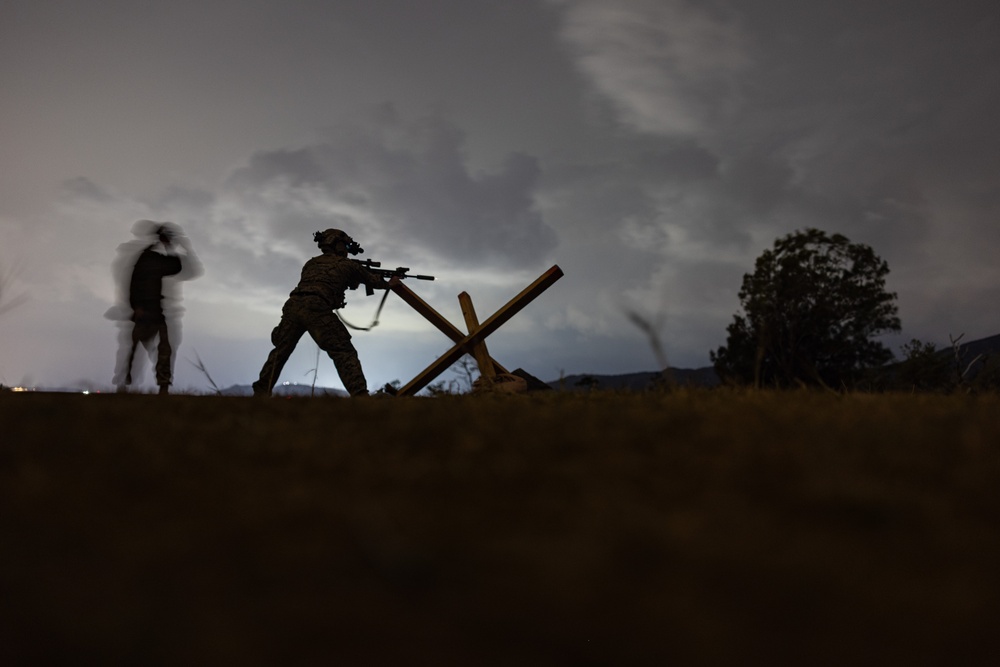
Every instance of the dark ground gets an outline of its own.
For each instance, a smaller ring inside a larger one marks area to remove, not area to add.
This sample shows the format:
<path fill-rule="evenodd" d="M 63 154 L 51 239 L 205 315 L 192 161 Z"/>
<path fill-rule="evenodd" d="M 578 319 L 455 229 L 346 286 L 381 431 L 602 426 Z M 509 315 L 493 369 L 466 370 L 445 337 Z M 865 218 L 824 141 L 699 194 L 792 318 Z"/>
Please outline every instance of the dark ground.
<path fill-rule="evenodd" d="M 1000 664 L 1000 397 L 849 396 L 701 391 L 648 396 L 581 395 L 381 399 L 254 399 L 249 398 L 0 394 L 0 664 L 196 664 L 615 665 L 648 664 L 951 665 Z"/>

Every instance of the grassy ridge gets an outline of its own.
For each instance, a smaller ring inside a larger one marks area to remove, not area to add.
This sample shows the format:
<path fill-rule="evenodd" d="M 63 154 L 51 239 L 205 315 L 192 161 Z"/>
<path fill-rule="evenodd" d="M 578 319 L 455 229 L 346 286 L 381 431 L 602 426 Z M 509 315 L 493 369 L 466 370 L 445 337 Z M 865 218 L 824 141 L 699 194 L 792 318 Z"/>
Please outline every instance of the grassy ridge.
<path fill-rule="evenodd" d="M 405 664 L 663 664 L 663 660 L 717 664 L 794 660 L 803 664 L 977 662 L 994 649 L 995 620 L 1000 611 L 1000 398 L 701 392 L 654 395 L 563 395 L 366 400 L 0 394 L 0 594 L 0 661 L 74 656 L 112 662 L 277 664 L 341 658 L 344 665 L 389 660 Z"/>

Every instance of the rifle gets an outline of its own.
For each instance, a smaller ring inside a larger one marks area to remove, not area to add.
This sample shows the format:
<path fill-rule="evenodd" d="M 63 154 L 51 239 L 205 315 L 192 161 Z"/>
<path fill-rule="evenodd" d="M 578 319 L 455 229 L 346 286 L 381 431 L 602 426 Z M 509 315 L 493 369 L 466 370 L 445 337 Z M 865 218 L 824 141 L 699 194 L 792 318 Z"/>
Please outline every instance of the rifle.
<path fill-rule="evenodd" d="M 407 267 L 398 267 L 395 269 L 380 269 L 381 263 L 370 259 L 363 260 L 355 259 L 350 260 L 363 266 L 371 272 L 384 278 L 388 279 L 392 277 L 397 277 L 401 279 L 410 278 L 433 281 L 435 276 L 423 275 L 412 275 L 407 273 L 410 269 Z M 366 293 L 369 297 L 374 294 L 374 289 L 370 286 L 366 284 Z"/>

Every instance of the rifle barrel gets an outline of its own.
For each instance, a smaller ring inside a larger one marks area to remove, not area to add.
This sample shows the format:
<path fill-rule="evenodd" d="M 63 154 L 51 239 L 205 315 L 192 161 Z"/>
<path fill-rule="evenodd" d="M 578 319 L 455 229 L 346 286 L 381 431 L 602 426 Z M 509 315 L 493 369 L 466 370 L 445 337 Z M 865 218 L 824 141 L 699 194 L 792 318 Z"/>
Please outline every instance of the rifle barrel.
<path fill-rule="evenodd" d="M 426 280 L 433 281 L 435 276 L 423 275 L 408 275 L 409 267 L 398 267 L 395 269 L 390 269 L 376 268 L 381 266 L 381 262 L 370 259 L 361 260 L 359 259 L 351 259 L 364 266 L 374 273 L 388 278 L 389 277 L 397 276 L 401 278 L 412 278 L 420 280 Z"/>

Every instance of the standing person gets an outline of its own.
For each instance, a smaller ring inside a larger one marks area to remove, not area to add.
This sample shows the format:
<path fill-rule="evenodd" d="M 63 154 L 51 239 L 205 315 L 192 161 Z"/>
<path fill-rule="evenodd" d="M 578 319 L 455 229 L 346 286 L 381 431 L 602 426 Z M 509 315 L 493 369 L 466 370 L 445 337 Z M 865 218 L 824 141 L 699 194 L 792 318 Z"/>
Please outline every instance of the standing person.
<path fill-rule="evenodd" d="M 272 332 L 271 339 L 274 346 L 262 368 L 258 379 L 253 385 L 254 396 L 269 396 L 284 366 L 303 334 L 308 332 L 318 346 L 330 356 L 345 387 L 352 396 L 368 396 L 367 384 L 356 350 L 351 342 L 350 333 L 334 311 L 345 306 L 345 289 L 356 289 L 361 283 L 376 289 L 388 289 L 394 284 L 371 272 L 360 263 L 348 259 L 348 254 L 357 254 L 364 251 L 359 244 L 343 231 L 334 228 L 313 234 L 322 254 L 308 260 L 303 267 L 300 281 L 283 306 L 281 320 Z"/>
<path fill-rule="evenodd" d="M 173 290 L 175 281 L 189 280 L 202 274 L 202 266 L 189 240 L 177 225 L 167 222 L 163 223 L 141 220 L 132 227 L 138 240 L 120 245 L 113 269 L 118 285 L 118 305 L 109 310 L 105 317 L 118 320 L 122 325 L 114 382 L 119 391 L 124 391 L 133 381 L 134 358 L 139 344 L 143 345 L 152 358 L 155 343 L 156 351 L 155 374 L 160 394 L 168 394 L 172 381 L 173 353 L 180 340 L 179 312 L 179 294 Z M 165 278 L 171 279 L 168 284 L 163 283 Z"/>

